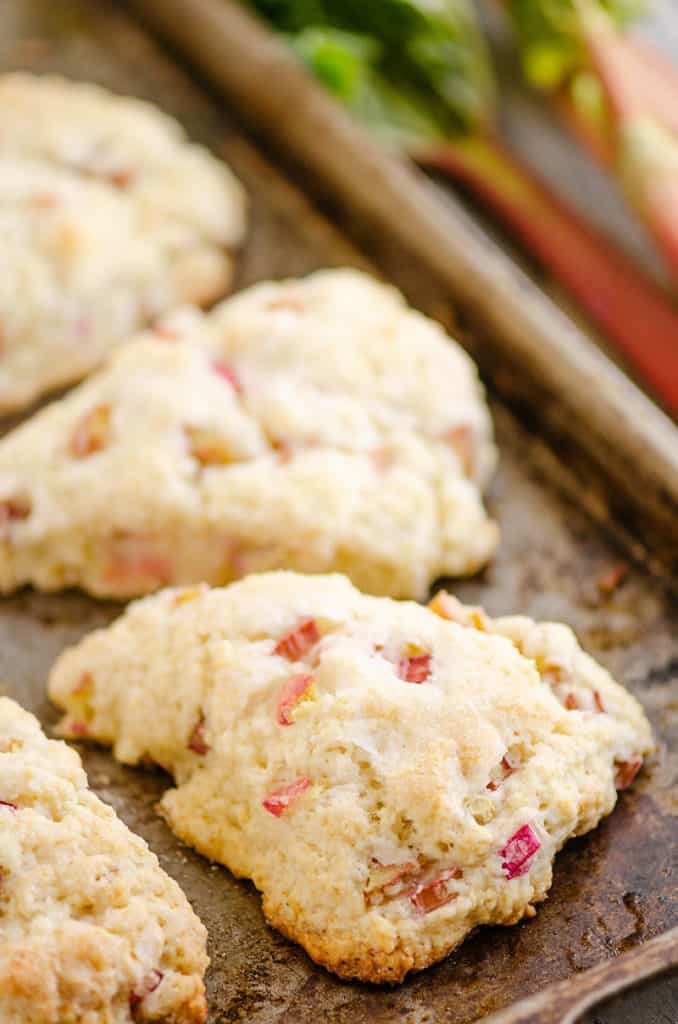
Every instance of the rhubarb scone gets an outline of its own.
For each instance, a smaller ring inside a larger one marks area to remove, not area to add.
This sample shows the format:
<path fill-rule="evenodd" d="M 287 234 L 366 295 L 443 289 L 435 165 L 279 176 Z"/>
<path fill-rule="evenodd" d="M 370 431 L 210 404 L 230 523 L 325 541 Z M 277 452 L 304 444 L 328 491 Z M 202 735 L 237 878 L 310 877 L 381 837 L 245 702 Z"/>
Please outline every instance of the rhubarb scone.
<path fill-rule="evenodd" d="M 167 585 L 201 581 L 220 585 L 249 573 L 282 568 L 305 572 L 343 571 L 365 591 L 396 597 L 424 597 L 435 577 L 473 572 L 489 558 L 497 543 L 497 529 L 484 510 L 480 492 L 495 462 L 490 420 L 473 363 L 439 326 L 407 307 L 398 293 L 355 271 L 326 271 L 301 281 L 255 286 L 207 314 L 184 308 L 117 352 L 97 374 L 0 441 L 0 590 L 9 591 L 27 582 L 48 590 L 77 584 L 95 595 L 127 598 Z"/>
<path fill-rule="evenodd" d="M 7 697 L 0 700 L 0 1024 L 119 1024 L 152 1021 L 185 1024 L 206 1020 L 203 975 L 207 967 L 206 932 L 178 885 L 164 873 L 144 841 L 130 832 L 110 807 L 90 791 L 78 754 L 62 742 L 47 739 L 35 718 Z"/>
<path fill-rule="evenodd" d="M 208 857 L 255 881 L 269 922 L 302 945 L 314 959 L 344 977 L 393 982 L 446 956 L 479 924 L 510 924 L 530 915 L 551 886 L 553 857 L 569 837 L 591 830 L 614 807 L 618 789 L 628 786 L 653 745 L 649 725 L 638 703 L 580 648 L 568 627 L 518 617 L 493 620 L 443 594 L 429 607 L 362 595 L 343 577 L 273 573 L 253 576 L 222 589 L 170 589 L 133 604 L 117 622 L 62 654 L 51 673 L 49 695 L 65 712 L 61 732 L 113 745 L 116 758 L 131 765 L 150 758 L 173 775 L 177 785 L 163 796 L 160 808 L 176 834 Z"/>
<path fill-rule="evenodd" d="M 99 86 L 19 73 L 0 75 L 0 364 L 0 413 L 20 408 L 50 390 L 83 377 L 103 360 L 112 347 L 175 305 L 186 302 L 205 303 L 222 296 L 230 282 L 234 248 L 242 238 L 244 227 L 243 191 L 227 167 L 204 149 L 188 142 L 178 123 L 143 101 L 115 96 Z"/>

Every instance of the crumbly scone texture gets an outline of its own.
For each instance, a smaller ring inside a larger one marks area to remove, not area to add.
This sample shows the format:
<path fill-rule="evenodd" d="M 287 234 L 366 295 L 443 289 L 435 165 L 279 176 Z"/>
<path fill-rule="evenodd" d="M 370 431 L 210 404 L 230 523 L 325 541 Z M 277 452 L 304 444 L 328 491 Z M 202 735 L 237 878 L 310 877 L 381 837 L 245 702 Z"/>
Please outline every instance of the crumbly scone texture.
<path fill-rule="evenodd" d="M 9 698 L 0 699 L 0 1024 L 119 1024 L 154 1021 L 169 1024 L 197 1024 L 206 1018 L 203 976 L 207 966 L 206 932 L 178 885 L 164 873 L 143 839 L 131 833 L 110 807 L 90 791 L 78 754 L 64 743 L 46 738 L 36 719 Z"/>
<path fill-rule="evenodd" d="M 498 530 L 484 509 L 480 492 L 495 463 L 490 420 L 473 363 L 438 325 L 407 307 L 397 292 L 356 271 L 323 271 L 301 281 L 259 285 L 228 300 L 209 314 L 185 308 L 119 351 L 97 374 L 0 441 L 0 590 L 9 591 L 25 583 L 49 590 L 76 584 L 99 596 L 136 597 L 165 585 L 203 580 L 220 585 L 250 573 L 282 568 L 303 572 L 342 571 L 367 592 L 396 597 L 424 597 L 436 576 L 468 574 L 483 565 L 496 547 Z"/>
<path fill-rule="evenodd" d="M 206 303 L 223 295 L 232 277 L 232 252 L 244 233 L 244 196 L 240 186 L 226 166 L 201 147 L 189 143 L 178 123 L 146 102 L 115 95 L 98 86 L 20 73 L 0 75 L 0 349 L 0 413 L 18 409 L 50 390 L 79 379 L 98 365 L 115 345 L 174 306 L 185 302 Z"/>
<path fill-rule="evenodd" d="M 160 809 L 177 834 L 208 857 L 253 880 L 262 895 L 268 921 L 302 945 L 314 959 L 344 977 L 393 982 L 446 956 L 479 924 L 511 924 L 528 915 L 551 887 L 553 856 L 569 837 L 591 830 L 615 805 L 617 788 L 626 787 L 653 745 L 649 725 L 638 702 L 582 651 L 568 627 L 519 617 L 493 620 L 445 595 L 429 607 L 362 595 L 343 577 L 273 573 L 253 576 L 222 589 L 170 589 L 135 603 L 110 627 L 92 634 L 60 657 L 51 673 L 49 695 L 66 713 L 60 726 L 65 735 L 87 736 L 112 746 L 119 761 L 134 764 L 148 757 L 173 774 L 177 785 L 163 796 Z"/>

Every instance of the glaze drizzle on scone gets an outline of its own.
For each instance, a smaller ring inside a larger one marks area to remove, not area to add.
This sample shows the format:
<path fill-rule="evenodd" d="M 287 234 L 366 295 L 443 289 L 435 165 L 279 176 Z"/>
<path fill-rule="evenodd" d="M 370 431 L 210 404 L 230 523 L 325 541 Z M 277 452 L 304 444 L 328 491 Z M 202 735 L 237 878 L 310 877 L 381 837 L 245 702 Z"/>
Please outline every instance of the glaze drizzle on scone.
<path fill-rule="evenodd" d="M 208 315 L 185 309 L 119 352 L 101 372 L 0 441 L 0 590 L 8 591 L 28 581 L 47 590 L 78 584 L 98 596 L 134 597 L 166 585 L 201 580 L 220 585 L 249 573 L 281 568 L 307 572 L 345 571 L 365 591 L 397 597 L 423 597 L 436 576 L 472 573 L 492 556 L 498 531 L 483 508 L 480 492 L 496 460 L 489 417 L 473 364 L 437 325 L 407 307 L 397 293 L 356 272 L 331 270 L 300 281 L 260 285 L 229 300 Z"/>
<path fill-rule="evenodd" d="M 302 944 L 313 958 L 343 976 L 392 982 L 445 956 L 478 924 L 512 924 L 533 910 L 551 886 L 553 856 L 568 838 L 588 831 L 615 806 L 617 788 L 653 747 L 649 725 L 638 703 L 580 648 L 567 627 L 520 618 L 494 620 L 447 597 L 443 616 L 423 606 L 363 596 L 344 578 L 276 573 L 254 576 L 223 589 L 184 596 L 174 589 L 136 603 L 110 628 L 96 632 L 60 657 L 50 677 L 50 695 L 66 711 L 61 730 L 111 744 L 118 759 L 131 764 L 149 757 L 173 774 L 178 787 L 166 793 L 160 808 L 177 834 L 209 857 L 250 878 L 262 892 L 264 912 L 271 923 Z M 539 663 L 561 664 L 579 705 L 571 710 Z M 605 710 L 592 705 L 596 691 Z"/>
<path fill-rule="evenodd" d="M 71 82 L 55 77 L 13 73 L 0 76 L 0 234 L 3 239 L 0 274 L 0 414 L 22 407 L 49 390 L 78 380 L 100 363 L 117 343 L 182 302 L 208 303 L 223 295 L 231 281 L 233 250 L 244 234 L 244 199 L 242 190 L 226 166 L 200 147 L 189 143 L 177 122 L 145 102 L 115 95 L 96 85 Z"/>
<path fill-rule="evenodd" d="M 36 719 L 7 698 L 0 698 L 0 1023 L 5 1024 L 95 1024 L 126 1024 L 156 1021 L 168 1024 L 201 1024 L 207 1015 L 202 977 L 207 966 L 206 933 L 177 884 L 162 871 L 154 854 L 90 790 L 77 753 L 62 742 L 46 739 Z"/>

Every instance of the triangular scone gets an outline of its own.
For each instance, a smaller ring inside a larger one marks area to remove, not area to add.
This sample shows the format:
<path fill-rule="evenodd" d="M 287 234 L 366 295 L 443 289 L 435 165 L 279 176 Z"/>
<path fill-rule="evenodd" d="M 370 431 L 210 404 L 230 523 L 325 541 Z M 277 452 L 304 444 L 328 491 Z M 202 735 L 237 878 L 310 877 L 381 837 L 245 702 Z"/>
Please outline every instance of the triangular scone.
<path fill-rule="evenodd" d="M 231 280 L 232 250 L 245 230 L 243 192 L 226 166 L 202 148 L 188 143 L 180 125 L 147 103 L 114 95 L 97 86 L 17 73 L 0 77 L 0 413 L 21 407 L 51 389 L 79 379 L 102 361 L 112 347 L 165 311 L 183 302 L 205 303 L 222 295 Z"/>
<path fill-rule="evenodd" d="M 7 591 L 28 582 L 46 590 L 77 584 L 97 595 L 135 597 L 166 584 L 203 580 L 219 584 L 252 572 L 283 567 L 306 572 L 343 571 L 366 591 L 397 597 L 423 597 L 435 577 L 473 572 L 492 555 L 498 531 L 484 510 L 479 491 L 495 462 L 489 417 L 473 364 L 436 324 L 406 307 L 398 293 L 354 271 L 327 271 L 302 281 L 256 286 L 206 315 L 187 309 L 119 351 L 99 373 L 0 441 L 0 590 Z"/>
<path fill-rule="evenodd" d="M 478 924 L 512 924 L 533 910 L 551 886 L 553 856 L 569 837 L 586 832 L 614 807 L 617 789 L 628 785 L 653 745 L 649 725 L 638 703 L 580 648 L 568 627 L 520 618 L 492 620 L 446 596 L 434 604 L 446 618 L 423 606 L 361 595 L 344 577 L 276 573 L 253 576 L 223 589 L 172 589 L 136 603 L 112 626 L 92 634 L 60 657 L 51 674 L 49 692 L 66 713 L 62 732 L 111 744 L 118 759 L 129 764 L 150 758 L 172 773 L 178 786 L 164 795 L 160 807 L 177 835 L 210 858 L 251 879 L 262 892 L 264 913 L 272 924 L 303 945 L 314 959 L 345 977 L 392 982 L 445 956 Z"/>
<path fill-rule="evenodd" d="M 205 930 L 177 884 L 165 874 L 143 840 L 130 832 L 111 809 L 89 790 L 78 754 L 60 741 L 48 740 L 34 717 L 7 698 L 0 698 L 0 1023 L 63 1024 L 70 1022 L 200 1024 L 206 1016 L 203 976 L 208 963 Z"/>

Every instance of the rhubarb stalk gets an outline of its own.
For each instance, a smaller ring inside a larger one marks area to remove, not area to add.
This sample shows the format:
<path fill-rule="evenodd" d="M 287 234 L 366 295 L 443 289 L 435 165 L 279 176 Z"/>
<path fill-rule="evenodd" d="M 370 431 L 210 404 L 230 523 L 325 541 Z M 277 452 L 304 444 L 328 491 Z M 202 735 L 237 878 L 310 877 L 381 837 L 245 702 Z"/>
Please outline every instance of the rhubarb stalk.
<path fill-rule="evenodd" d="M 533 84 L 552 93 L 556 109 L 576 137 L 605 166 L 615 169 L 629 200 L 651 231 L 674 277 L 678 283 L 678 71 L 648 43 L 622 35 L 623 22 L 635 12 L 634 4 L 619 0 L 562 0 L 556 7 L 541 0 L 526 3 L 515 0 L 503 0 L 518 32 L 526 74 Z"/>
<path fill-rule="evenodd" d="M 381 139 L 411 153 L 422 165 L 439 170 L 464 183 L 504 222 L 637 368 L 661 396 L 678 411 L 678 312 L 668 297 L 606 239 L 555 196 L 494 141 L 492 127 L 495 109 L 492 71 L 469 0 L 449 0 L 444 5 L 416 0 L 374 0 L 370 4 L 315 0 L 311 7 L 301 0 L 250 0 L 282 33 L 309 70 Z M 553 89 L 586 62 L 586 47 L 579 27 L 579 0 L 561 0 L 548 6 L 540 0 L 504 0 L 526 43 Z M 605 10 L 621 24 L 633 11 L 634 0 L 602 0 Z M 664 195 L 652 200 L 665 203 Z"/>
<path fill-rule="evenodd" d="M 576 74 L 553 95 L 553 104 L 559 116 L 568 129 L 584 148 L 588 150 L 598 163 L 605 168 L 613 168 L 616 152 L 614 133 L 609 111 L 603 97 L 598 79 L 590 71 L 581 71 Z M 587 101 L 587 93 L 591 101 Z"/>
<path fill-rule="evenodd" d="M 464 183 L 510 228 L 617 345 L 667 403 L 678 411 L 678 310 L 656 285 L 647 278 L 611 243 L 580 218 L 578 214 L 550 192 L 492 139 L 474 136 L 416 150 L 416 159 L 427 167 L 437 169 Z"/>
<path fill-rule="evenodd" d="M 602 20 L 584 20 L 583 29 L 591 63 L 602 85 L 610 110 L 616 141 L 616 166 L 630 202 L 639 211 L 661 250 L 674 277 L 678 283 L 678 74 L 658 58 L 656 64 L 650 62 L 645 49 L 639 49 Z"/>

